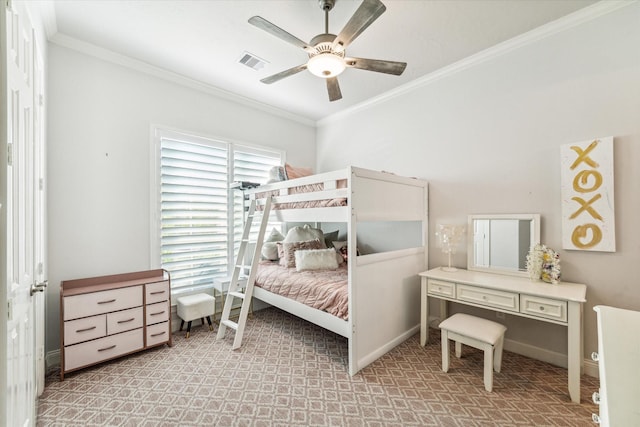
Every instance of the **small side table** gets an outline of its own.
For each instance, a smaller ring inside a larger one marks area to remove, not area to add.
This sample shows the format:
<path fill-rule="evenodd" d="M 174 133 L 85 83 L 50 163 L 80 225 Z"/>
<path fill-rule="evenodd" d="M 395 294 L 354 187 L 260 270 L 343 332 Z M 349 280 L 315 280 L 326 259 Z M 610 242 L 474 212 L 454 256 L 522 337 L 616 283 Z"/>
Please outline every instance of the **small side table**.
<path fill-rule="evenodd" d="M 232 277 L 220 277 L 214 279 L 213 284 L 214 292 L 214 296 L 216 301 L 214 315 L 213 313 L 214 322 L 218 314 L 222 315 L 222 310 L 224 306 L 225 300 L 225 296 L 229 289 L 230 284 Z M 247 281 L 247 277 L 239 277 L 239 283 L 240 287 L 245 288 Z M 219 293 L 221 299 L 220 310 L 218 312 L 217 295 Z M 251 304 L 250 314 L 252 312 L 253 303 Z"/>

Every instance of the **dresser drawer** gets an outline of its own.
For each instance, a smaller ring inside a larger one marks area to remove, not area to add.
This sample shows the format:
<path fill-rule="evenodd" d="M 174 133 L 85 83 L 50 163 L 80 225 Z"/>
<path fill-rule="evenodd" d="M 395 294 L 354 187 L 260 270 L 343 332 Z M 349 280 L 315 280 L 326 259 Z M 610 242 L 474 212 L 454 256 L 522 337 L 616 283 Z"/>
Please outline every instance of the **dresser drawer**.
<path fill-rule="evenodd" d="M 519 294 L 515 293 L 466 285 L 458 284 L 456 287 L 456 296 L 458 300 L 473 303 L 479 305 L 517 312 L 519 311 Z"/>
<path fill-rule="evenodd" d="M 169 338 L 169 321 L 164 322 L 148 326 L 146 329 L 146 345 L 151 346 L 159 344 L 168 342 Z"/>
<path fill-rule="evenodd" d="M 142 327 L 143 325 L 143 307 L 138 307 L 136 308 L 110 313 L 107 314 L 107 334 L 110 335 Z"/>
<path fill-rule="evenodd" d="M 136 286 L 71 296 L 64 297 L 64 320 L 74 319 L 140 306 L 142 305 L 142 285 Z"/>
<path fill-rule="evenodd" d="M 169 280 L 166 281 L 158 282 L 145 285 L 145 304 L 151 304 L 169 300 L 170 293 Z"/>
<path fill-rule="evenodd" d="M 169 312 L 170 306 L 168 302 L 163 302 L 159 303 L 153 304 L 146 306 L 146 324 L 149 325 L 166 321 L 169 319 Z"/>
<path fill-rule="evenodd" d="M 427 283 L 427 292 L 432 295 L 453 298 L 455 297 L 455 284 L 451 282 L 447 282 L 431 279 L 429 279 Z"/>
<path fill-rule="evenodd" d="M 64 344 L 65 346 L 102 337 L 106 335 L 106 315 L 100 315 L 74 320 L 64 322 Z"/>
<path fill-rule="evenodd" d="M 143 348 L 143 330 L 142 328 L 118 334 L 109 336 L 95 340 L 73 345 L 65 348 L 65 355 L 64 359 L 65 365 L 65 370 L 70 370 L 86 366 L 132 352 Z"/>
<path fill-rule="evenodd" d="M 533 316 L 546 318 L 563 322 L 567 322 L 567 302 L 546 298 L 522 294 L 520 298 L 521 310 L 522 313 L 528 314 Z"/>

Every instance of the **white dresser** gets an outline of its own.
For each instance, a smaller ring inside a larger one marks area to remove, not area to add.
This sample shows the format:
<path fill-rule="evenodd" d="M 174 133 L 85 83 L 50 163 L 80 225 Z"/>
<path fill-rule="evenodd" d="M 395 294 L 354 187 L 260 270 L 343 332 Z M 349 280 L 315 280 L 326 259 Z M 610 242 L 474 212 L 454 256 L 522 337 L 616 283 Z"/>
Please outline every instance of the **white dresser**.
<path fill-rule="evenodd" d="M 447 317 L 446 301 L 452 301 L 461 304 L 483 308 L 564 326 L 567 328 L 568 353 L 568 387 L 571 401 L 580 403 L 580 377 L 583 364 L 582 306 L 586 299 L 586 285 L 566 282 L 551 284 L 539 281 L 534 282 L 527 278 L 495 274 L 478 271 L 460 270 L 449 272 L 436 268 L 419 274 L 422 278 L 421 291 L 421 345 L 426 345 L 428 338 L 429 299 L 436 298 L 440 300 L 440 314 L 443 319 Z"/>
<path fill-rule="evenodd" d="M 599 405 L 599 415 L 594 413 L 593 420 L 603 426 L 640 426 L 640 335 L 638 331 L 640 327 L 640 312 L 604 306 L 596 306 L 598 338 L 598 353 L 592 354 L 592 358 L 598 362 L 599 368 L 600 390 L 593 395 L 593 401 Z"/>
<path fill-rule="evenodd" d="M 171 345 L 170 298 L 170 278 L 164 270 L 152 270 L 140 272 L 65 281 L 61 282 L 60 291 L 61 333 L 61 379 L 64 379 L 64 374 L 151 347 L 166 344 Z"/>

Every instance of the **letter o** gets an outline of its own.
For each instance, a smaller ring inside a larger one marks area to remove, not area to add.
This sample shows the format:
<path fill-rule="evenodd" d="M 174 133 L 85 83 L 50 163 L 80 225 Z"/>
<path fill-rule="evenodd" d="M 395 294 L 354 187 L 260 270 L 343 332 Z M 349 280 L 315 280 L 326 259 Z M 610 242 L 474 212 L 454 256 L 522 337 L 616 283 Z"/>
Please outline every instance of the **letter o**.
<path fill-rule="evenodd" d="M 578 192 L 583 193 L 591 192 L 597 190 L 602 184 L 603 179 L 601 174 L 595 170 L 583 170 L 576 174 L 573 181 L 573 189 Z M 590 187 L 582 187 L 588 183 L 589 177 L 592 175 L 594 178 L 594 184 Z"/>
<path fill-rule="evenodd" d="M 571 240 L 575 247 L 582 249 L 588 249 L 593 247 L 600 243 L 602 239 L 602 231 L 597 225 L 592 223 L 588 223 L 583 225 L 577 226 L 574 230 L 572 234 Z M 592 233 L 592 237 L 590 241 L 586 243 L 582 243 L 581 239 L 585 238 L 589 229 Z"/>

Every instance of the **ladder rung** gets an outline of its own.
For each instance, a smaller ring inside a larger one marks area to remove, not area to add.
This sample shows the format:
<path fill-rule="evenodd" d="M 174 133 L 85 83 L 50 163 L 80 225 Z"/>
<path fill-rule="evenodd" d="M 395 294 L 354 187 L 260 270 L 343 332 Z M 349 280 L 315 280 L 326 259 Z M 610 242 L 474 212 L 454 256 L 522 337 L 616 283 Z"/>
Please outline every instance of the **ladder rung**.
<path fill-rule="evenodd" d="M 236 265 L 235 268 L 238 269 L 238 268 L 245 269 L 249 269 L 253 266 L 249 265 Z"/>
<path fill-rule="evenodd" d="M 222 320 L 222 324 L 235 330 L 237 330 L 238 326 L 239 325 L 235 322 L 230 320 Z"/>
<path fill-rule="evenodd" d="M 229 292 L 229 294 L 235 297 L 243 299 L 245 298 L 245 294 L 241 292 Z"/>

